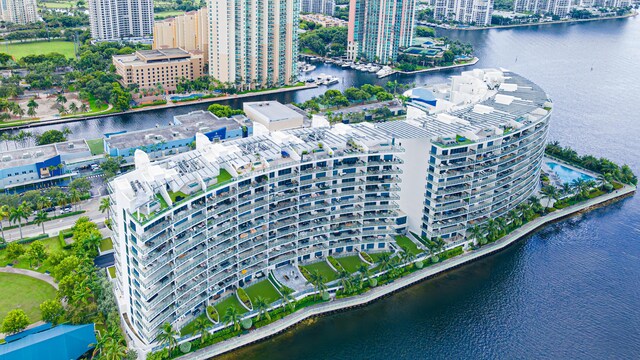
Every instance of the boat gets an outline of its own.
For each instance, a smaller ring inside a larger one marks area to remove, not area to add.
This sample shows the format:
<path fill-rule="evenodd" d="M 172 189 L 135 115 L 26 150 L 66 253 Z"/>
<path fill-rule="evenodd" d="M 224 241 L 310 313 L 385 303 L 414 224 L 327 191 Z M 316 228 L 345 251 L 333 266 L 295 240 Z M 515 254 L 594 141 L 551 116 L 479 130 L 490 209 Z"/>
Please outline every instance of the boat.
<path fill-rule="evenodd" d="M 310 57 L 309 60 L 311 61 L 315 61 L 319 58 L 314 57 Z"/>
<path fill-rule="evenodd" d="M 391 67 L 387 66 L 383 66 L 376 74 L 379 78 L 382 78 L 387 76 L 393 73 L 393 69 Z"/>
<path fill-rule="evenodd" d="M 357 69 L 357 66 L 359 66 L 358 64 L 354 63 L 353 62 L 350 66 L 351 69 Z"/>
<path fill-rule="evenodd" d="M 316 69 L 316 66 L 309 64 L 304 64 L 301 69 L 302 72 L 308 72 L 312 71 Z"/>
<path fill-rule="evenodd" d="M 325 85 L 331 85 L 339 83 L 339 78 L 335 77 L 330 77 L 325 81 Z"/>
<path fill-rule="evenodd" d="M 342 64 L 341 67 L 344 68 L 348 68 L 352 66 L 352 63 L 348 62 L 346 62 Z"/>
<path fill-rule="evenodd" d="M 370 67 L 369 67 L 368 71 L 372 73 L 377 73 L 381 68 L 378 66 L 374 65 Z"/>

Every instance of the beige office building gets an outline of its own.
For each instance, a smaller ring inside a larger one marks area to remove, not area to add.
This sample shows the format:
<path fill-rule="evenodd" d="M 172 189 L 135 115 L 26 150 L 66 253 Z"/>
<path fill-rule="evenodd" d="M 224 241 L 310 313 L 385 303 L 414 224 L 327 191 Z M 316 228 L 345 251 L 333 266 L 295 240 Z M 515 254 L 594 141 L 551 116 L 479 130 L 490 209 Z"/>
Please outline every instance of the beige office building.
<path fill-rule="evenodd" d="M 116 73 L 122 77 L 121 82 L 123 86 L 127 86 L 131 84 L 137 84 L 140 89 L 145 89 L 156 88 L 158 84 L 162 84 L 163 88 L 170 93 L 176 89 L 176 85 L 181 78 L 192 80 L 203 76 L 204 59 L 202 54 L 194 54 L 179 48 L 173 48 L 169 49 L 143 50 L 127 55 L 119 55 L 113 56 L 113 63 L 116 69 Z"/>
<path fill-rule="evenodd" d="M 182 15 L 155 22 L 153 32 L 154 37 L 153 44 L 153 49 L 159 49 L 180 48 L 188 51 L 194 53 L 202 52 L 206 64 L 208 57 L 208 41 L 209 37 L 207 7 L 195 11 L 189 12 Z"/>
<path fill-rule="evenodd" d="M 237 0 L 208 0 L 210 32 L 209 39 L 209 74 L 220 81 L 235 84 L 242 89 L 261 87 L 283 86 L 297 81 L 298 33 L 300 0 L 268 0 L 260 2 L 248 2 Z"/>

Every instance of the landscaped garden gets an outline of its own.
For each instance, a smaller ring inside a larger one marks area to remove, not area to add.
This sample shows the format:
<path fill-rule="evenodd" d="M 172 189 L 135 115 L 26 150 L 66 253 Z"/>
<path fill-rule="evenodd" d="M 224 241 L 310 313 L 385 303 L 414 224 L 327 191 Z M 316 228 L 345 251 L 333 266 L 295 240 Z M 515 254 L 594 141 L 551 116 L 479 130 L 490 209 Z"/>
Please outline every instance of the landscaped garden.
<path fill-rule="evenodd" d="M 22 309 L 29 319 L 30 323 L 34 323 L 41 320 L 41 314 L 39 306 L 43 301 L 56 298 L 56 289 L 47 282 L 24 275 L 5 273 L 0 273 L 0 284 L 2 284 L 2 296 L 0 296 L 0 319 L 4 318 L 7 313 L 14 309 Z"/>
<path fill-rule="evenodd" d="M 320 275 L 324 277 L 327 282 L 329 282 L 338 279 L 338 273 L 333 270 L 324 260 L 311 264 L 305 265 L 300 267 L 304 269 L 309 273 L 313 273 L 317 271 Z M 308 276 L 306 276 L 304 271 L 301 273 L 309 280 Z"/>
<path fill-rule="evenodd" d="M 417 255 L 423 252 L 425 252 L 417 246 L 413 241 L 406 236 L 402 235 L 400 235 L 395 238 L 397 244 L 406 251 L 413 254 L 413 255 Z"/>
<path fill-rule="evenodd" d="M 92 154 L 93 155 L 99 155 L 104 153 L 104 146 L 103 139 L 102 138 L 98 139 L 86 140 Z"/>
<path fill-rule="evenodd" d="M 281 296 L 274 286 L 271 283 L 267 278 L 250 286 L 244 289 L 250 298 L 254 302 L 257 297 L 261 297 L 265 299 L 270 303 L 272 303 L 279 299 Z"/>
<path fill-rule="evenodd" d="M 342 266 L 345 270 L 351 274 L 356 272 L 357 271 L 358 271 L 361 266 L 367 266 L 360 258 L 358 255 L 352 255 L 354 256 L 349 256 L 336 258 L 336 259 Z"/>
<path fill-rule="evenodd" d="M 235 294 L 232 294 L 220 302 L 213 305 L 221 316 L 223 315 L 229 307 L 234 306 L 238 311 L 241 315 L 249 311 L 240 303 Z"/>
<path fill-rule="evenodd" d="M 103 252 L 111 250 L 113 250 L 113 244 L 111 238 L 105 238 L 104 240 L 103 238 L 100 244 L 100 251 Z"/>
<path fill-rule="evenodd" d="M 22 243 L 14 242 L 0 250 L 0 268 L 11 264 L 15 268 L 33 270 L 42 273 L 52 270 L 53 267 L 45 254 L 61 253 L 67 255 L 71 252 L 63 248 L 61 241 L 59 237 L 51 237 L 38 240 L 28 243 Z M 43 245 L 33 245 L 31 244 L 36 243 Z M 41 256 L 42 260 L 35 259 Z M 26 239 L 22 241 L 27 242 L 30 240 Z M 40 266 L 37 266 L 39 262 Z"/>

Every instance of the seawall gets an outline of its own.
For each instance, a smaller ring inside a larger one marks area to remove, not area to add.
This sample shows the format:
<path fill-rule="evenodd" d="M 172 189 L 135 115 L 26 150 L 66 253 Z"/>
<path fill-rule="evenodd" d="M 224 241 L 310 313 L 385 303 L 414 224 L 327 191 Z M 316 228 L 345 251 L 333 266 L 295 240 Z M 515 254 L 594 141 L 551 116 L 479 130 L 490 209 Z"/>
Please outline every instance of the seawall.
<path fill-rule="evenodd" d="M 633 195 L 636 191 L 636 187 L 626 185 L 622 188 L 611 193 L 556 211 L 534 220 L 526 224 L 493 243 L 484 246 L 478 250 L 467 253 L 415 272 L 392 282 L 375 288 L 363 294 L 347 298 L 339 299 L 307 307 L 284 318 L 244 335 L 232 338 L 177 358 L 181 360 L 194 359 L 208 359 L 274 336 L 307 319 L 318 316 L 366 305 L 372 302 L 442 273 L 451 270 L 500 251 L 524 237 L 530 235 L 545 225 L 613 203 Z"/>

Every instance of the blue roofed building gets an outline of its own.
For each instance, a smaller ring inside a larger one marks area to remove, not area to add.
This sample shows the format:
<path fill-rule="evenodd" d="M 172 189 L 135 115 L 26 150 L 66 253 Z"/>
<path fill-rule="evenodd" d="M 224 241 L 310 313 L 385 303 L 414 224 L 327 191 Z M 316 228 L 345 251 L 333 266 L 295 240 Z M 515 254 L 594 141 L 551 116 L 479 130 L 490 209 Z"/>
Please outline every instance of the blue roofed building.
<path fill-rule="evenodd" d="M 72 171 L 73 167 L 69 165 L 92 157 L 90 149 L 85 140 L 73 140 L 54 144 L 38 146 L 8 151 L 3 151 L 0 155 L 0 190 L 13 191 L 21 191 L 36 188 L 44 182 L 57 184 L 68 180 L 78 174 Z"/>
<path fill-rule="evenodd" d="M 5 360 L 60 360 L 77 359 L 92 348 L 96 342 L 96 338 L 94 330 L 94 324 L 86 324 L 84 325 L 60 325 L 56 327 L 36 333 L 28 335 L 17 340 L 9 342 L 0 346 L 0 359 Z"/>
<path fill-rule="evenodd" d="M 136 149 L 140 149 L 144 151 L 154 160 L 190 150 L 190 146 L 195 143 L 195 133 L 203 133 L 211 141 L 222 141 L 247 137 L 253 135 L 253 122 L 243 115 L 237 115 L 227 118 L 220 118 L 208 111 L 201 110 L 182 115 L 174 116 L 173 122 L 168 126 L 129 132 L 108 135 L 104 140 L 105 153 L 111 156 L 122 156 L 126 163 L 133 162 L 133 155 Z"/>

